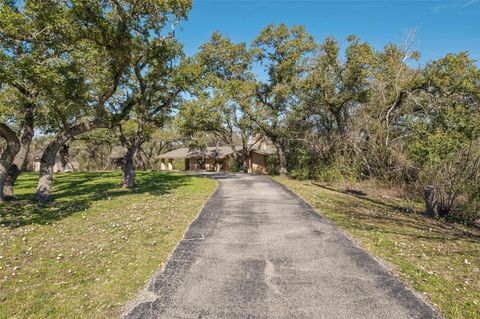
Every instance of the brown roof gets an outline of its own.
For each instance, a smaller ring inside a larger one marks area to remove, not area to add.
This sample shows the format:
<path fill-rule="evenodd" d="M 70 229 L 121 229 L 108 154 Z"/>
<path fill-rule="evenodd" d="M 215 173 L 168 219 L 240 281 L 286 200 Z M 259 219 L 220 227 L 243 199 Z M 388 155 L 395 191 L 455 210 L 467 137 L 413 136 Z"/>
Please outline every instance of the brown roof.
<path fill-rule="evenodd" d="M 260 154 L 269 155 L 275 154 L 276 152 L 275 148 L 270 146 L 266 146 L 266 148 L 255 148 L 257 147 L 252 148 L 252 152 L 253 151 Z"/>
<path fill-rule="evenodd" d="M 232 148 L 228 146 L 223 146 L 219 147 L 208 147 L 204 150 L 194 149 L 190 149 L 186 147 L 177 149 L 160 155 L 159 158 L 168 159 L 177 159 L 197 157 L 204 157 L 223 158 L 232 154 L 233 154 Z M 271 148 L 261 149 L 254 148 L 251 150 L 261 154 L 268 155 L 274 153 Z M 237 151 L 243 148 L 240 146 L 236 146 Z"/>

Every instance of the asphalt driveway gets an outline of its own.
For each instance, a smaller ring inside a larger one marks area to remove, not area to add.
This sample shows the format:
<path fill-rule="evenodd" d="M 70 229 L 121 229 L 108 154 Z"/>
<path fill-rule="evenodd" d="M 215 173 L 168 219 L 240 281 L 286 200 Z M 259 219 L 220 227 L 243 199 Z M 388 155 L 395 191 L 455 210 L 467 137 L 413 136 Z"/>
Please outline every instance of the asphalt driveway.
<path fill-rule="evenodd" d="M 157 274 L 141 296 L 129 305 L 125 318 L 227 318 L 346 318 L 350 319 L 371 318 L 438 318 L 433 309 L 400 283 L 378 262 L 340 232 L 337 227 L 322 217 L 296 195 L 267 177 L 243 175 L 218 176 L 219 187 L 190 228 L 163 270 Z"/>

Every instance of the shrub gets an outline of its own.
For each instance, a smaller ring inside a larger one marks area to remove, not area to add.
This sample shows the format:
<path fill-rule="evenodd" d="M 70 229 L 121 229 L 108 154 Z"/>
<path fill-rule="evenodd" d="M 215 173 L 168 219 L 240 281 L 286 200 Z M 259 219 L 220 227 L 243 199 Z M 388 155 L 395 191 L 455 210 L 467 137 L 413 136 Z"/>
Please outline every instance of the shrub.
<path fill-rule="evenodd" d="M 427 199 L 432 208 L 427 214 L 436 215 L 455 221 L 471 222 L 480 216 L 479 208 L 480 204 L 479 196 L 480 170 L 480 119 L 463 106 L 447 108 L 437 115 L 432 122 L 418 125 L 416 138 L 410 149 L 412 160 L 418 164 L 421 172 L 420 179 L 424 185 L 433 185 L 434 195 Z"/>
<path fill-rule="evenodd" d="M 322 164 L 317 167 L 314 178 L 319 181 L 324 182 L 332 182 L 334 181 L 343 179 L 343 178 L 338 169 L 335 165 Z"/>
<path fill-rule="evenodd" d="M 309 178 L 310 174 L 310 172 L 308 168 L 304 167 L 305 168 L 294 169 L 290 170 L 289 175 L 291 177 L 295 179 L 304 180 Z"/>
<path fill-rule="evenodd" d="M 279 172 L 279 160 L 277 155 L 271 155 L 267 157 L 266 166 L 267 173 L 270 175 L 277 175 Z"/>
<path fill-rule="evenodd" d="M 236 160 L 235 162 L 235 159 L 231 157 L 229 160 L 229 171 L 232 172 L 238 173 L 239 172 L 243 172 L 242 168 L 240 166 Z"/>

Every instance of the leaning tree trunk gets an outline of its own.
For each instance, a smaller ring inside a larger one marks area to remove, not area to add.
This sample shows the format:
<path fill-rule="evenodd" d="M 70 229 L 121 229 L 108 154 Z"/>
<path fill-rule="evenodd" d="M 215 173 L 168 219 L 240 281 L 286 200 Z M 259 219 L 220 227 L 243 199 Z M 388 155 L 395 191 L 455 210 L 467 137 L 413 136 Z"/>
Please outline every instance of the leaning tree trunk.
<path fill-rule="evenodd" d="M 25 116 L 22 131 L 22 135 L 20 139 L 20 148 L 14 159 L 12 164 L 8 172 L 3 189 L 4 194 L 5 198 L 9 198 L 13 196 L 14 185 L 18 177 L 25 166 L 30 146 L 34 133 L 34 113 L 35 105 L 32 103 L 28 103 L 25 108 Z"/>
<path fill-rule="evenodd" d="M 61 173 L 64 173 L 69 162 L 69 146 L 66 144 L 65 144 L 59 149 L 61 168 Z"/>
<path fill-rule="evenodd" d="M 279 160 L 279 166 L 280 164 L 279 172 L 280 176 L 286 176 L 287 174 L 287 162 L 285 150 L 282 144 L 278 142 L 274 142 L 274 146 L 276 147 L 277 153 Z"/>
<path fill-rule="evenodd" d="M 68 141 L 69 137 L 65 136 L 64 138 L 58 137 L 47 146 L 43 153 L 40 163 L 40 170 L 39 179 L 37 187 L 36 194 L 34 198 L 35 201 L 46 202 L 52 201 L 51 194 L 51 190 L 53 182 L 53 172 L 57 154 L 61 147 Z"/>
<path fill-rule="evenodd" d="M 5 124 L 0 122 L 0 136 L 8 143 L 0 158 L 0 202 L 4 201 L 3 186 L 4 188 L 5 181 L 8 175 L 8 172 L 13 162 L 16 155 L 20 149 L 20 142 L 14 131 Z"/>

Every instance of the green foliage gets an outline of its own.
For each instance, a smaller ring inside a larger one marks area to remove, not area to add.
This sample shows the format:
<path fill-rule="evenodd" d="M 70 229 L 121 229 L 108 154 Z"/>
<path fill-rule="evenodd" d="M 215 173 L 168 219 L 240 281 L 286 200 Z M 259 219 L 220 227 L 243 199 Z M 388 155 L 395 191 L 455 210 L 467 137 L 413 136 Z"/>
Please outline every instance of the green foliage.
<path fill-rule="evenodd" d="M 303 84 L 303 89 L 305 102 L 305 107 L 310 115 L 322 118 L 324 122 L 329 124 L 322 127 L 326 134 L 331 134 L 333 129 L 342 134 L 346 132 L 350 117 L 351 109 L 360 103 L 366 103 L 370 95 L 370 88 L 368 84 L 368 78 L 371 72 L 371 67 L 374 58 L 372 49 L 368 43 L 359 43 L 358 39 L 354 37 L 349 37 L 349 45 L 345 51 L 345 60 L 343 63 L 340 58 L 340 48 L 337 42 L 334 38 L 328 37 L 319 47 L 318 52 L 313 60 L 311 68 L 312 68 Z"/>
<path fill-rule="evenodd" d="M 242 172 L 242 168 L 240 164 L 232 158 L 230 158 L 229 161 L 229 171 L 234 172 Z"/>
<path fill-rule="evenodd" d="M 325 163 L 318 165 L 315 172 L 314 179 L 323 182 L 330 182 L 341 181 L 347 179 L 349 175 L 344 173 L 339 172 L 337 165 L 333 164 L 328 164 Z"/>
<path fill-rule="evenodd" d="M 252 54 L 244 43 L 236 44 L 232 43 L 230 39 L 216 32 L 212 35 L 211 39 L 200 47 L 200 51 L 194 56 L 192 68 L 196 67 L 199 71 L 197 82 L 192 90 L 194 97 L 182 107 L 180 118 L 180 126 L 186 135 L 190 136 L 199 131 L 214 133 L 220 137 L 224 143 L 231 144 L 235 133 L 246 135 L 250 135 L 252 130 L 251 123 L 242 111 L 240 106 L 244 101 L 245 81 L 254 77 L 250 72 L 252 65 Z"/>
<path fill-rule="evenodd" d="M 4 2 L 0 5 L 0 50 L 0 82 L 17 89 L 24 98 L 32 99 L 33 92 L 39 105 L 43 106 L 40 115 L 42 129 L 48 132 L 58 132 L 96 117 L 98 121 L 107 121 L 114 118 L 125 109 L 126 90 L 135 96 L 137 89 L 129 87 L 129 76 L 134 73 L 132 61 L 159 66 L 154 76 L 158 78 L 165 70 L 166 62 L 171 59 L 172 54 L 176 55 L 179 47 L 164 30 L 166 26 L 180 19 L 185 18 L 191 6 L 191 0 L 179 0 L 155 1 L 150 0 L 134 1 L 123 0 L 119 1 L 38 1 L 24 0 L 26 1 Z M 157 96 L 167 91 L 157 88 Z M 153 45 L 146 51 L 146 43 Z M 140 57 L 139 51 L 146 53 Z M 119 88 L 125 89 L 118 93 Z M 111 104 L 107 107 L 108 100 Z"/>
<path fill-rule="evenodd" d="M 255 122 L 260 126 L 271 139 L 286 139 L 287 129 L 284 122 L 287 117 L 298 105 L 295 95 L 296 91 L 299 87 L 300 81 L 306 70 L 307 56 L 315 49 L 315 43 L 312 36 L 307 33 L 303 26 L 293 26 L 289 28 L 283 24 L 276 26 L 272 24 L 263 29 L 260 34 L 252 43 L 255 54 L 255 58 L 265 69 L 268 75 L 266 81 L 256 81 L 256 101 L 257 106 L 253 105 L 249 111 L 249 115 L 255 118 Z"/>
<path fill-rule="evenodd" d="M 414 134 L 414 138 L 409 148 L 409 153 L 413 162 L 419 166 L 420 178 L 423 183 L 434 185 L 437 193 L 438 203 L 438 214 L 449 219 L 471 222 L 480 217 L 478 191 L 480 179 L 480 106 L 479 84 L 480 74 L 478 69 L 464 52 L 457 55 L 450 54 L 428 65 L 425 70 L 425 76 L 428 80 L 430 93 L 425 103 L 434 102 L 427 105 L 417 118 L 412 119 L 412 127 Z"/>
<path fill-rule="evenodd" d="M 302 180 L 308 179 L 310 176 L 310 170 L 307 168 L 295 168 L 290 170 L 289 171 L 289 176 L 295 179 Z"/>
<path fill-rule="evenodd" d="M 452 161 L 454 157 L 458 156 L 458 152 L 462 149 L 468 147 L 470 142 L 477 140 L 480 136 L 480 118 L 478 113 L 476 114 L 461 106 L 449 107 L 436 113 L 435 117 L 430 119 L 428 123 L 414 123 L 415 131 L 415 139 L 411 146 L 411 155 L 413 160 L 423 166 L 430 166 L 434 167 L 440 165 L 445 161 Z"/>
<path fill-rule="evenodd" d="M 304 179 L 315 178 L 314 173 L 321 162 L 316 159 L 316 154 L 313 154 L 310 149 L 303 148 L 301 143 L 295 143 L 297 144 L 291 142 L 289 145 L 288 159 L 288 168 L 289 176 L 293 178 L 302 180 Z"/>
<path fill-rule="evenodd" d="M 201 46 L 199 51 L 191 61 L 199 72 L 197 82 L 191 87 L 191 99 L 183 104 L 177 118 L 180 129 L 185 136 L 191 139 L 198 138 L 200 132 L 212 134 L 217 144 L 227 145 L 235 149 L 234 163 L 229 164 L 232 170 L 241 170 L 246 160 L 246 153 L 258 132 L 255 128 L 251 119 L 244 111 L 243 107 L 252 101 L 250 86 L 253 76 L 251 72 L 253 59 L 253 52 L 247 48 L 245 43 L 235 44 L 227 37 L 215 32 L 209 41 Z M 237 150 L 236 145 L 241 145 L 241 150 Z"/>
<path fill-rule="evenodd" d="M 278 156 L 275 154 L 276 155 L 271 155 L 267 157 L 266 164 L 266 169 L 268 174 L 271 175 L 278 175 L 280 167 L 279 160 Z"/>
<path fill-rule="evenodd" d="M 480 216 L 480 202 L 478 197 L 480 177 L 479 167 L 480 155 L 480 143 L 479 139 L 480 127 L 480 118 L 477 114 L 473 114 L 464 107 L 459 106 L 454 108 L 450 108 L 441 114 L 437 114 L 436 119 L 427 125 L 420 125 L 415 141 L 411 147 L 411 154 L 413 161 L 419 164 L 421 168 L 421 178 L 427 183 L 435 185 L 439 199 L 439 214 L 448 218 L 469 222 L 473 221 Z"/>
<path fill-rule="evenodd" d="M 112 154 L 113 149 L 118 143 L 118 139 L 115 135 L 114 132 L 108 129 L 98 129 L 83 134 L 71 141 L 69 149 L 69 160 L 78 162 L 80 171 L 93 171 L 106 170 L 110 168 L 109 158 Z M 41 152 L 43 149 L 35 145 L 32 150 Z"/>

